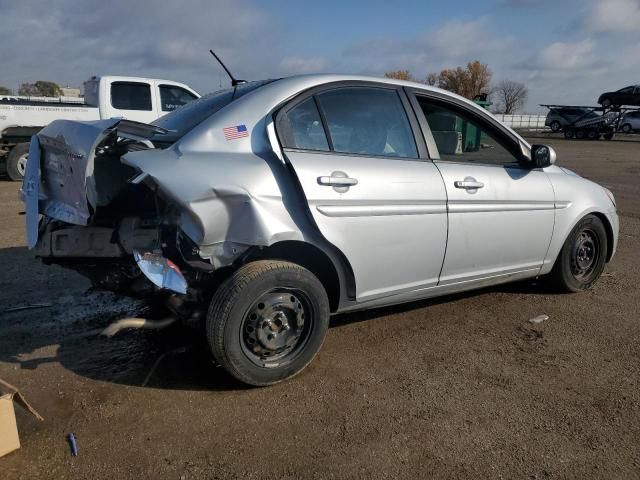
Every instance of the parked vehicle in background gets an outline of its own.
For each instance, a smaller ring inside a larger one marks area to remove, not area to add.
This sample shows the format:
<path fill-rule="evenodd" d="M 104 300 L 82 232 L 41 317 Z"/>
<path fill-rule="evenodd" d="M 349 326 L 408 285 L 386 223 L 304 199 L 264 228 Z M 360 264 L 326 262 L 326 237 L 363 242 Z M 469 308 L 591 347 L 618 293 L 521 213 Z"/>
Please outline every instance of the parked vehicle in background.
<path fill-rule="evenodd" d="M 199 98 L 199 94 L 185 84 L 168 80 L 117 76 L 93 77 L 84 83 L 85 98 L 65 97 L 44 97 L 0 96 L 0 168 L 3 164 L 9 179 L 19 181 L 24 177 L 30 137 L 54 120 L 61 119 L 89 121 L 117 117 L 148 123 L 161 116 L 194 99 Z"/>
<path fill-rule="evenodd" d="M 633 111 L 626 113 L 623 117 L 621 121 L 621 130 L 625 133 L 630 133 L 640 131 L 640 111 Z"/>
<path fill-rule="evenodd" d="M 614 106 L 624 106 L 622 105 L 640 106 L 640 85 L 632 85 L 613 92 L 606 92 L 600 95 L 598 102 L 601 105 L 606 108 Z"/>
<path fill-rule="evenodd" d="M 413 82 L 347 75 L 309 75 L 244 84 L 206 96 L 147 125 L 114 118 L 98 122 L 56 121 L 32 138 L 23 195 L 26 204 L 27 244 L 45 262 L 79 270 L 97 286 L 128 294 L 152 294 L 166 299 L 174 320 L 200 325 L 216 360 L 238 380 L 256 386 L 272 384 L 297 374 L 313 359 L 323 342 L 331 314 L 401 303 L 545 275 L 558 290 L 576 292 L 590 288 L 616 251 L 618 222 L 614 197 L 608 190 L 555 164 L 555 152 L 548 146 L 532 145 L 473 102 L 445 91 Z"/>
<path fill-rule="evenodd" d="M 593 110 L 586 108 L 566 106 L 568 107 L 550 107 L 545 122 L 545 126 L 550 127 L 553 132 L 558 132 L 568 126 L 575 124 L 578 120 L 598 118 L 600 116 L 593 111 Z"/>

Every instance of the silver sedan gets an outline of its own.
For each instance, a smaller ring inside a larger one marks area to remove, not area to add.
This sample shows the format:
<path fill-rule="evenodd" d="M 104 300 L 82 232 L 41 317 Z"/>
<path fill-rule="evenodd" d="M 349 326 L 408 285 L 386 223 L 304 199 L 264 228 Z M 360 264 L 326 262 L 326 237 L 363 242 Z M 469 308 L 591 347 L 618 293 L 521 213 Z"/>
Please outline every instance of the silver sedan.
<path fill-rule="evenodd" d="M 57 120 L 32 140 L 23 192 L 26 204 L 29 246 L 48 263 L 57 263 L 84 273 L 98 286 L 129 294 L 163 296 L 172 312 L 169 321 L 200 322 L 216 360 L 241 382 L 266 386 L 297 374 L 311 361 L 323 342 L 331 314 L 417 300 L 540 276 L 562 291 L 577 292 L 591 287 L 614 254 L 619 233 L 614 196 L 606 189 L 554 164 L 557 156 L 551 147 L 530 144 L 483 109 L 456 95 L 417 83 L 347 75 L 313 75 L 247 83 L 203 97 L 147 125 L 118 119 L 87 123 Z"/>

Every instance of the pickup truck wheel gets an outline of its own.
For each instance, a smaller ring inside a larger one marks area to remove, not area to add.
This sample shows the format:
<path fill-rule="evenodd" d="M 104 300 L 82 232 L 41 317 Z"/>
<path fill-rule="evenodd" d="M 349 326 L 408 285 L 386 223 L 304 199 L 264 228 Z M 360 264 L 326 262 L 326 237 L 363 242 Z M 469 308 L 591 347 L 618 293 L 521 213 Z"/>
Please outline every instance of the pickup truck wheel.
<path fill-rule="evenodd" d="M 6 168 L 7 174 L 12 181 L 22 181 L 24 177 L 26 169 L 26 165 L 28 157 L 29 147 L 29 143 L 21 143 L 14 147 L 9 154 L 6 163 Z"/>
<path fill-rule="evenodd" d="M 557 259 L 550 276 L 552 282 L 559 290 L 567 292 L 578 292 L 589 288 L 600 276 L 604 269 L 607 249 L 607 235 L 602 221 L 594 215 L 588 215 L 579 221 L 567 238 Z"/>
<path fill-rule="evenodd" d="M 264 260 L 250 263 L 242 267 L 223 283 L 215 293 L 208 311 L 206 323 L 207 338 L 214 357 L 232 376 L 244 383 L 255 386 L 264 386 L 273 384 L 296 375 L 309 364 L 321 347 L 328 328 L 330 312 L 327 294 L 321 282 L 308 270 L 291 262 Z"/>

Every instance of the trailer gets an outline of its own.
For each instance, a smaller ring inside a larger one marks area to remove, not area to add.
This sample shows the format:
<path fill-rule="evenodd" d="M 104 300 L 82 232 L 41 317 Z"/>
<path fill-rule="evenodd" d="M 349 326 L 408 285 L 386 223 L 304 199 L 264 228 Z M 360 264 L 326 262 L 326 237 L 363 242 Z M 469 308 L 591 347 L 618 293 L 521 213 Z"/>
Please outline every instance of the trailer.
<path fill-rule="evenodd" d="M 605 107 L 599 106 L 561 105 L 541 104 L 539 105 L 549 109 L 546 125 L 552 127 L 553 132 L 562 132 L 567 139 L 581 139 L 596 140 L 602 138 L 606 140 L 611 140 L 621 129 L 621 124 L 625 114 L 631 111 L 639 111 L 640 107 L 620 106 Z M 580 111 L 583 113 L 574 117 L 563 113 L 568 111 Z M 549 118 L 553 115 L 557 119 L 549 123 Z"/>

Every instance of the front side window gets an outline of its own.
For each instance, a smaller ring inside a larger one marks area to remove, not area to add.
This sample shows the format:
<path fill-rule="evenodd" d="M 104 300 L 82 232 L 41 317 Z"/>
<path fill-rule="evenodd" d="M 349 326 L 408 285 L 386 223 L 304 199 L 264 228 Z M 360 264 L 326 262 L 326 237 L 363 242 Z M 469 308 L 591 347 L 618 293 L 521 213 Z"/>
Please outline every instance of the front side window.
<path fill-rule="evenodd" d="M 161 102 L 161 107 L 163 111 L 172 111 L 185 104 L 197 98 L 195 95 L 181 87 L 172 85 L 161 85 L 159 86 Z"/>
<path fill-rule="evenodd" d="M 452 108 L 448 105 L 440 102 L 433 102 L 424 98 L 419 98 L 419 103 L 428 123 L 440 155 L 441 160 L 482 164 L 509 166 L 519 166 L 518 158 L 504 145 L 508 143 L 503 139 L 499 140 L 500 134 L 487 122 L 481 121 L 463 111 L 462 109 Z"/>
<path fill-rule="evenodd" d="M 633 93 L 634 89 L 634 87 L 633 87 L 629 86 L 631 87 L 626 87 L 618 91 L 621 93 Z"/>
<path fill-rule="evenodd" d="M 345 87 L 318 94 L 317 98 L 324 115 L 334 151 L 341 153 L 410 158 L 417 158 L 418 154 L 409 121 L 400 98 L 395 90 L 370 87 Z"/>
<path fill-rule="evenodd" d="M 121 110 L 129 110 L 152 111 L 151 90 L 150 85 L 146 83 L 130 82 L 113 82 L 111 85 L 111 103 L 114 108 Z"/>

